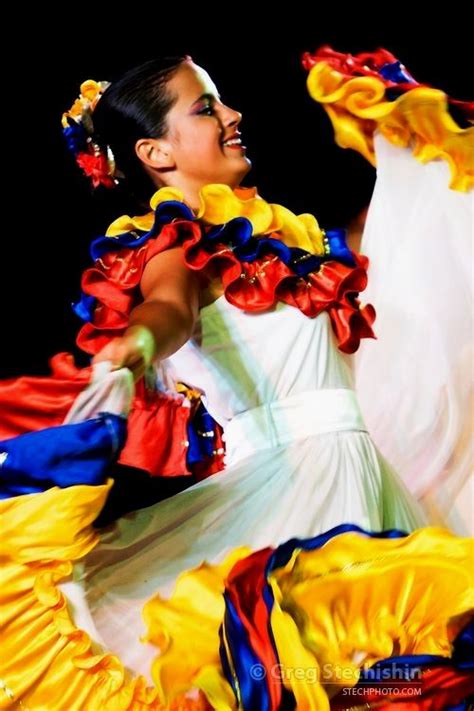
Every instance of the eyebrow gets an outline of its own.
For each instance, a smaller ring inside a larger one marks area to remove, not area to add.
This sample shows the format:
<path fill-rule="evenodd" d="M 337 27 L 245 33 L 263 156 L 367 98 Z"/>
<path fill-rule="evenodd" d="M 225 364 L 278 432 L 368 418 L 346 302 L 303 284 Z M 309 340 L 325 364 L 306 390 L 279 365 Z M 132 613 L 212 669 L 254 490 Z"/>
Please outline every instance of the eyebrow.
<path fill-rule="evenodd" d="M 200 102 L 207 100 L 210 101 L 214 101 L 216 100 L 216 96 L 212 94 L 208 93 L 204 93 L 206 94 L 201 95 L 198 99 L 193 102 L 191 106 L 193 107 Z M 220 100 L 220 95 L 218 93 L 217 97 L 217 100 Z"/>

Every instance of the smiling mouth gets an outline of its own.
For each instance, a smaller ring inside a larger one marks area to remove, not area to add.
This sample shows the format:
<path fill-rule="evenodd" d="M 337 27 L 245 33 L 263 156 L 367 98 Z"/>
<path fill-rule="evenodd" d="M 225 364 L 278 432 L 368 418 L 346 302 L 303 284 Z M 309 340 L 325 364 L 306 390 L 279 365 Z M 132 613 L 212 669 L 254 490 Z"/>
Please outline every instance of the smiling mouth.
<path fill-rule="evenodd" d="M 234 137 L 236 138 L 231 138 L 223 142 L 222 145 L 227 148 L 230 148 L 236 150 L 246 150 L 246 146 L 242 145 L 242 141 L 240 137 Z"/>

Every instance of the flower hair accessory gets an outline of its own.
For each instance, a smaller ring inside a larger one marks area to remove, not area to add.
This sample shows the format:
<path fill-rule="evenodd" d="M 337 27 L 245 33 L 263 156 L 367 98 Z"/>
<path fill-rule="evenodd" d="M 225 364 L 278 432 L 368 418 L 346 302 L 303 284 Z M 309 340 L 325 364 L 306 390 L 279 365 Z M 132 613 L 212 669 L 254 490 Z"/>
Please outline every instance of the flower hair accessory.
<path fill-rule="evenodd" d="M 93 112 L 102 95 L 111 83 L 105 81 L 99 82 L 88 80 L 81 84 L 79 96 L 68 111 L 63 114 L 62 119 L 63 133 L 69 149 L 74 154 L 76 161 L 85 174 L 90 178 L 94 188 L 103 185 L 108 188 L 113 188 L 118 182 L 117 178 L 122 176 L 116 169 L 113 153 L 108 145 L 104 151 L 94 139 Z"/>

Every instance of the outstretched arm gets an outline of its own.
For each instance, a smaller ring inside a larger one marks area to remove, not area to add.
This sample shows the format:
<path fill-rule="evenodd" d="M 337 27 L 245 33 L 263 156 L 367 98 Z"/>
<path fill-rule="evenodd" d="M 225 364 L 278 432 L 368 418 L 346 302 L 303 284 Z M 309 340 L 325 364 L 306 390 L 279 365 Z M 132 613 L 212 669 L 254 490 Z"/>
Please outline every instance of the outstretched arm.
<path fill-rule="evenodd" d="M 190 338 L 199 309 L 200 278 L 185 265 L 182 247 L 174 247 L 159 254 L 152 258 L 145 268 L 140 285 L 144 301 L 131 312 L 129 326 L 122 337 L 114 339 L 108 344 L 94 357 L 93 362 L 111 361 L 115 369 L 127 366 L 132 372 L 137 381 L 144 373 L 147 366 L 155 359 L 164 359 L 178 350 Z"/>

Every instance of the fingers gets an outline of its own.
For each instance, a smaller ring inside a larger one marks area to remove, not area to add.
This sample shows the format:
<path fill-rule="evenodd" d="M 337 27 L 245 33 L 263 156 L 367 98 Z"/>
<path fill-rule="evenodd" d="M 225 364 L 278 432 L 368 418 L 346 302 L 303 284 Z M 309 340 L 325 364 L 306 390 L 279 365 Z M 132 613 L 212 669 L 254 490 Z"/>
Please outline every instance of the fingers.
<path fill-rule="evenodd" d="M 115 338 L 106 345 L 93 359 L 93 364 L 105 361 L 110 361 L 112 370 L 117 370 L 124 367 L 128 368 L 132 372 L 135 382 L 141 378 L 145 373 L 147 367 L 152 361 L 153 355 L 155 348 L 154 338 L 150 330 L 146 327 L 142 325 L 137 324 L 129 327 L 122 337 Z"/>
<path fill-rule="evenodd" d="M 92 360 L 93 364 L 106 361 L 110 361 L 114 370 L 122 367 L 125 353 L 121 344 L 120 339 L 114 339 L 99 351 Z"/>
<path fill-rule="evenodd" d="M 111 363 L 111 370 L 115 371 L 121 368 L 126 367 L 132 372 L 135 382 L 141 378 L 144 374 L 146 369 L 146 364 L 142 352 L 136 349 L 135 345 L 127 340 L 118 338 L 113 340 L 102 349 L 92 360 L 92 364 L 96 364 L 102 362 L 107 361 Z"/>

